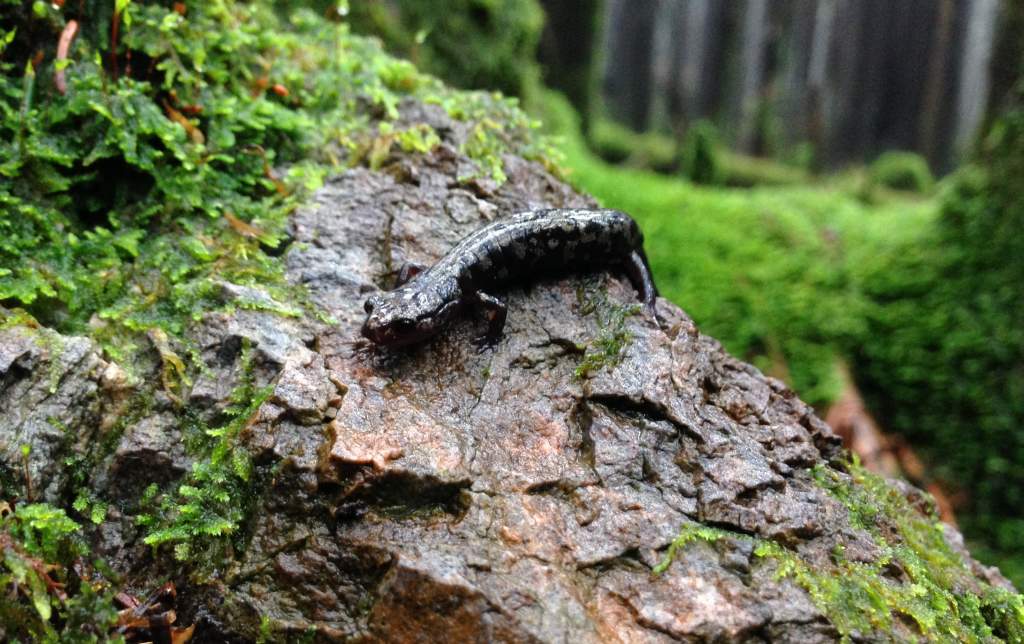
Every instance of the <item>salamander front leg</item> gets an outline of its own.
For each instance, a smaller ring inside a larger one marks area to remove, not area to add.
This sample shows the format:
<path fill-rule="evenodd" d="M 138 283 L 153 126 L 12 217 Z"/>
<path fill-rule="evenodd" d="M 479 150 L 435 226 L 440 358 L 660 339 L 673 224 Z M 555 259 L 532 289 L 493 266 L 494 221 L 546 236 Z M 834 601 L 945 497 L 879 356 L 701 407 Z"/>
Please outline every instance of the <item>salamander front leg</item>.
<path fill-rule="evenodd" d="M 645 256 L 640 251 L 633 251 L 625 260 L 625 268 L 629 279 L 640 295 L 645 309 L 652 319 L 657 320 L 655 310 L 655 303 L 657 295 L 657 290 Z"/>
<path fill-rule="evenodd" d="M 494 345 L 500 339 L 507 317 L 507 307 L 505 303 L 499 299 L 482 291 L 477 291 L 475 294 L 477 304 L 483 311 L 488 324 L 488 330 L 485 336 L 480 339 L 483 341 L 484 346 Z"/>

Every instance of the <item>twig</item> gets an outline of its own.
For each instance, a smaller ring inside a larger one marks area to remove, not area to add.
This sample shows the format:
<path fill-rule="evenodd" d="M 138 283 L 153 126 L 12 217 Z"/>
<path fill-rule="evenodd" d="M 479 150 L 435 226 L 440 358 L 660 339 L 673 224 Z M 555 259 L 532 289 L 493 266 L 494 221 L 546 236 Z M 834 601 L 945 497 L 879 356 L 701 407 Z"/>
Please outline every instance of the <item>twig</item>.
<path fill-rule="evenodd" d="M 67 90 L 65 74 L 66 61 L 70 47 L 78 31 L 78 22 L 72 18 L 66 25 L 62 31 L 59 40 L 54 75 L 54 80 L 56 87 L 61 95 L 65 95 Z"/>

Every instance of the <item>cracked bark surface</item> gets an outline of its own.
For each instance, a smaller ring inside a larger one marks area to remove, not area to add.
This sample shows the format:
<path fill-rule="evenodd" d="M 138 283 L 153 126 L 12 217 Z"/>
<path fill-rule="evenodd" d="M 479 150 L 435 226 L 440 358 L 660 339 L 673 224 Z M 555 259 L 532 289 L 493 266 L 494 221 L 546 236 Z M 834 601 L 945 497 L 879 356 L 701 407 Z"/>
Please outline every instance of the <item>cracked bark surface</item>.
<path fill-rule="evenodd" d="M 463 132 L 437 110 L 406 106 L 411 121 L 432 123 L 446 142 L 426 157 L 397 156 L 381 171 L 354 169 L 330 180 L 292 219 L 293 244 L 285 258 L 290 281 L 305 286 L 331 323 L 247 310 L 207 315 L 190 333 L 208 369 L 191 386 L 186 402 L 192 408 L 215 414 L 239 381 L 241 344 L 251 345 L 257 382 L 275 388 L 238 440 L 252 454 L 264 486 L 245 531 L 247 546 L 184 610 L 199 622 L 198 641 L 252 640 L 263 617 L 296 636 L 311 631 L 321 641 L 506 641 L 510 642 L 833 641 L 839 634 L 810 596 L 744 539 L 698 540 L 679 550 L 663 574 L 651 573 L 683 526 L 706 525 L 775 542 L 827 570 L 839 545 L 849 561 L 874 561 L 879 555 L 875 540 L 851 522 L 847 508 L 813 480 L 811 467 L 834 467 L 840 446 L 829 428 L 784 385 L 729 355 L 671 302 L 658 300 L 662 328 L 638 313 L 622 318 L 622 349 L 582 376 L 579 364 L 610 331 L 605 313 L 635 304 L 636 294 L 623 276 L 599 272 L 542 281 L 507 290 L 508 319 L 503 338 L 492 350 L 480 352 L 473 341 L 485 322 L 469 314 L 432 342 L 403 351 L 365 351 L 357 343 L 366 295 L 389 284 L 389 274 L 404 261 L 429 264 L 482 223 L 525 208 L 594 205 L 533 163 L 506 158 L 507 183 L 463 179 L 469 161 L 455 151 Z M 159 397 L 145 416 L 126 426 L 92 482 L 95 489 L 126 503 L 150 481 L 172 481 L 191 466 L 176 437 L 174 401 Z M 59 362 L 77 397 L 61 403 L 82 417 L 67 419 L 101 433 L 104 410 L 113 409 L 118 380 L 85 339 L 76 357 Z M 98 551 L 136 580 L 161 571 L 129 517 L 114 510 L 93 537 Z M 19 340 L 0 349 L 0 397 L 43 390 L 49 368 L 30 369 L 34 348 Z M 39 482 L 56 500 L 60 482 L 40 471 Z M 40 423 L 15 415 L 20 432 L 39 432 Z M 31 397 L 21 408 L 45 417 L 44 404 Z M 896 621 L 894 635 L 913 637 L 912 627 Z M 977 575 L 1000 583 L 996 573 L 974 566 Z M 238 287 L 225 286 L 224 298 L 240 297 Z M 19 457 L 4 453 L 8 467 Z"/>

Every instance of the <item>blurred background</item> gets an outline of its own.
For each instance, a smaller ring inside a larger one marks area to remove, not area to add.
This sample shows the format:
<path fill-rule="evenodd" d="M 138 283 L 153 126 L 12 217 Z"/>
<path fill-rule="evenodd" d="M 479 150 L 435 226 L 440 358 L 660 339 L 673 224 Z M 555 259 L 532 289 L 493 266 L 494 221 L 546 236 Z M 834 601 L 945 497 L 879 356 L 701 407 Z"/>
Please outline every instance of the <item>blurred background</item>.
<path fill-rule="evenodd" d="M 1024 586 L 1024 76 L 1024 0 L 351 0 L 348 19 L 357 32 L 379 36 L 387 48 L 452 84 L 515 95 L 557 141 L 566 178 L 610 207 L 627 210 L 641 222 L 659 288 L 732 351 L 786 382 L 820 410 L 870 469 L 909 480 L 933 493 L 942 519 L 962 527 L 974 553 Z"/>

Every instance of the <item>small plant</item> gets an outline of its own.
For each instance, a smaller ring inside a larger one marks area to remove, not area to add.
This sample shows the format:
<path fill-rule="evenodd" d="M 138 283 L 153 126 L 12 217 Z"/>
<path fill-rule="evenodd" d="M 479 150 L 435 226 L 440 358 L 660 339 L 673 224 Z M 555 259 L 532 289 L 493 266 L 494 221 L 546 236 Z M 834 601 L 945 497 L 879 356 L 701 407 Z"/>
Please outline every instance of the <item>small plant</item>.
<path fill-rule="evenodd" d="M 717 130 L 712 124 L 706 121 L 698 121 L 688 128 L 684 140 L 682 149 L 681 166 L 683 175 L 695 183 L 702 184 L 715 185 L 723 183 L 725 178 L 721 162 Z"/>
<path fill-rule="evenodd" d="M 847 508 L 850 525 L 873 537 L 882 555 L 871 563 L 848 561 L 840 544 L 833 550 L 831 567 L 819 561 L 806 561 L 799 553 L 774 541 L 694 523 L 685 524 L 653 572 L 664 575 L 679 551 L 695 541 L 714 543 L 723 539 L 752 543 L 755 557 L 774 567 L 776 577 L 791 580 L 805 590 L 815 605 L 835 626 L 844 642 L 878 633 L 890 633 L 895 619 L 911 619 L 927 641 L 1020 641 L 1024 634 L 1024 596 L 991 586 L 975 578 L 961 556 L 950 548 L 936 517 L 921 515 L 893 486 L 854 463 L 848 463 L 849 477 L 823 465 L 810 471 L 815 480 Z M 905 572 L 905 579 L 895 579 L 884 573 L 892 565 Z M 981 592 L 976 595 L 965 589 L 971 584 L 981 586 Z"/>
<path fill-rule="evenodd" d="M 585 379 L 600 369 L 614 367 L 622 360 L 622 351 L 632 337 L 632 332 L 626 327 L 626 319 L 640 311 L 640 304 L 619 305 L 609 302 L 605 294 L 598 292 L 587 292 L 586 288 L 581 285 L 577 292 L 577 298 L 581 302 L 580 313 L 584 315 L 595 315 L 600 332 L 587 349 L 580 363 L 573 372 L 576 378 Z"/>
<path fill-rule="evenodd" d="M 930 192 L 934 185 L 935 181 L 927 162 L 923 157 L 915 153 L 900 151 L 888 151 L 879 156 L 870 166 L 868 180 L 870 185 L 882 186 L 890 189 L 923 194 Z"/>
<path fill-rule="evenodd" d="M 246 341 L 242 347 L 241 361 L 242 381 L 233 392 L 222 422 L 212 426 L 190 413 L 185 414 L 187 425 L 184 432 L 191 435 L 193 450 L 199 458 L 194 464 L 192 471 L 173 493 L 162 495 L 151 485 L 142 498 L 142 506 L 156 506 L 152 513 L 139 515 L 137 522 L 149 529 L 143 542 L 155 548 L 171 544 L 176 559 L 183 561 L 191 559 L 204 563 L 217 563 L 227 554 L 230 542 L 247 516 L 251 505 L 252 465 L 249 454 L 235 443 L 239 432 L 249 423 L 272 391 L 272 387 L 257 388 L 254 379 L 250 346 Z"/>
<path fill-rule="evenodd" d="M 81 577 L 71 565 L 78 561 L 78 570 L 85 572 L 90 567 L 80 559 L 87 554 L 87 549 L 79 537 L 79 525 L 68 517 L 61 509 L 42 503 L 20 505 L 13 512 L 7 503 L 0 502 L 0 626 L 0 632 L 13 641 L 72 641 L 91 642 L 106 641 L 107 634 L 117 619 L 109 583 L 98 576 Z"/>

